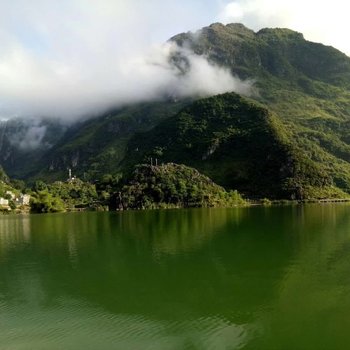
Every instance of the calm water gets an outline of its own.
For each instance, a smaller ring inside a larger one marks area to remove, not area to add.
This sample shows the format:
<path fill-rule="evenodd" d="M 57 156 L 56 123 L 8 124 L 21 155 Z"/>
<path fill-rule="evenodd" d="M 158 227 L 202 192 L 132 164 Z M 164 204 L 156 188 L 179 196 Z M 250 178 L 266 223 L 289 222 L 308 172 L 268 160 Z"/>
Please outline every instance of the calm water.
<path fill-rule="evenodd" d="M 88 213 L 0 217 L 0 350 L 37 350 L 122 349 L 159 350 L 182 349 L 282 349 L 350 349 L 350 205 L 311 205 L 302 207 L 160 211 L 113 213 Z"/>

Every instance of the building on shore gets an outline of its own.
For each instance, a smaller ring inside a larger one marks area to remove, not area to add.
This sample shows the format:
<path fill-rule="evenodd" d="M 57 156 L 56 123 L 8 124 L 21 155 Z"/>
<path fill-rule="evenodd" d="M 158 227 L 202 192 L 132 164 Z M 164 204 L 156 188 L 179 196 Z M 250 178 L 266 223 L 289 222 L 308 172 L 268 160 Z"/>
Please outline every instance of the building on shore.
<path fill-rule="evenodd" d="M 15 199 L 16 206 L 17 205 L 23 205 L 28 206 L 30 203 L 30 195 L 26 194 L 20 194 L 20 196 Z"/>
<path fill-rule="evenodd" d="M 4 198 L 0 197 L 0 206 L 5 206 L 6 208 L 9 204 L 9 200 Z"/>

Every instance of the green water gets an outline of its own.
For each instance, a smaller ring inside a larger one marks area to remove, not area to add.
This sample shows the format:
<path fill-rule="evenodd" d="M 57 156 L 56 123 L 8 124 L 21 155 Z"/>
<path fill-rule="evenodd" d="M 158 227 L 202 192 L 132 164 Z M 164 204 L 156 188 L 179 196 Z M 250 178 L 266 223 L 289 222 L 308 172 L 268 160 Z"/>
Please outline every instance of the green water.
<path fill-rule="evenodd" d="M 310 205 L 305 206 L 264 208 L 179 210 L 113 213 L 88 213 L 0 217 L 0 349 L 4 350 L 137 349 L 143 350 L 198 349 L 292 349 L 350 349 L 350 205 Z"/>

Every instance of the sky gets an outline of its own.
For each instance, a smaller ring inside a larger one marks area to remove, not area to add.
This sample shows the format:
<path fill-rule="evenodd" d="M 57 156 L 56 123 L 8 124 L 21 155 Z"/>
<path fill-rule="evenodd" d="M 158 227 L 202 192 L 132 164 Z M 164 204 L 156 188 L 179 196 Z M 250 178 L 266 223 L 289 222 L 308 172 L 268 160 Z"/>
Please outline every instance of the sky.
<path fill-rule="evenodd" d="M 171 36 L 184 31 L 194 31 L 215 22 L 239 22 L 256 31 L 264 27 L 287 27 L 304 33 L 307 39 L 334 46 L 350 55 L 350 42 L 346 37 L 350 28 L 347 19 L 350 7 L 344 0 L 323 1 L 309 0 L 176 0 L 10 0 L 0 0 L 0 120 L 18 116 L 24 117 L 49 116 L 72 120 L 86 115 L 99 113 L 108 108 L 128 103 L 156 99 L 163 91 L 174 92 L 178 95 L 200 94 L 204 95 L 230 91 L 243 91 L 249 88 L 249 82 L 242 82 L 223 69 L 211 65 L 203 58 L 196 57 L 186 52 L 192 64 L 192 70 L 186 79 L 180 79 L 167 61 L 168 55 L 176 48 L 164 44 Z"/>

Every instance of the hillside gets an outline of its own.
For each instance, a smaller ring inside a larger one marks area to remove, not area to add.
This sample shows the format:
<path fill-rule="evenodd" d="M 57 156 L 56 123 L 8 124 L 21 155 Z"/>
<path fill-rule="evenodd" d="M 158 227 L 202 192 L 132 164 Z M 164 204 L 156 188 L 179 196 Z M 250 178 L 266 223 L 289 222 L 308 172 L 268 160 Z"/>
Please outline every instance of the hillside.
<path fill-rule="evenodd" d="M 251 98 L 267 105 L 269 109 L 278 114 L 296 145 L 298 151 L 320 166 L 333 180 L 336 185 L 348 192 L 350 191 L 350 133 L 350 58 L 334 48 L 305 40 L 302 34 L 286 29 L 263 29 L 256 33 L 240 24 L 223 25 L 216 23 L 195 33 L 183 33 L 171 39 L 181 46 L 188 48 L 197 54 L 207 56 L 210 61 L 230 69 L 232 73 L 243 79 L 250 79 L 254 80 Z M 184 59 L 177 55 L 175 62 Z"/>
<path fill-rule="evenodd" d="M 241 197 L 237 191 L 228 192 L 223 188 L 214 183 L 212 180 L 198 172 L 197 170 L 186 166 L 172 163 L 160 165 L 141 165 L 137 166 L 128 182 L 113 199 L 117 209 L 139 209 L 162 208 L 187 207 L 205 207 L 226 206 L 230 207 L 245 204 L 245 202 Z"/>
<path fill-rule="evenodd" d="M 248 79 L 253 83 L 250 98 L 265 106 L 278 125 L 277 129 L 283 129 L 283 139 L 294 159 L 303 157 L 303 177 L 310 170 L 309 178 L 318 178 L 313 172 L 319 173 L 325 184 L 334 186 L 350 194 L 350 58 L 334 48 L 305 40 L 302 34 L 286 29 L 265 29 L 255 32 L 239 24 L 224 25 L 216 23 L 195 33 L 182 33 L 170 39 L 180 47 L 206 57 L 211 62 L 228 69 L 241 79 Z M 180 111 L 190 101 L 163 101 L 126 107 L 74 125 L 45 153 L 40 153 L 38 157 L 33 157 L 33 152 L 27 152 L 25 157 L 13 157 L 4 164 L 6 171 L 11 175 L 35 179 L 40 178 L 48 180 L 65 179 L 67 168 L 72 168 L 75 174 L 86 179 L 95 179 L 106 173 L 114 173 L 128 170 L 137 161 L 135 155 L 128 152 L 134 146 L 126 147 L 131 137 L 140 132 L 147 132 L 161 122 L 161 128 L 170 127 L 166 121 Z M 246 170 L 242 171 L 245 175 L 235 175 L 230 181 L 225 178 L 232 164 L 223 156 L 217 162 L 224 170 L 220 178 L 216 178 L 214 165 L 205 167 L 206 162 L 197 160 L 192 165 L 200 169 L 223 185 L 235 188 L 236 184 L 247 193 L 274 194 L 274 189 L 264 190 L 267 186 L 265 176 L 256 176 L 254 187 L 249 189 L 242 179 L 250 172 Z M 248 163 L 255 160 L 248 155 L 259 152 L 258 160 L 263 158 L 263 150 L 270 151 L 265 145 L 260 152 L 255 151 L 262 146 L 253 136 L 249 148 L 240 150 L 244 169 L 248 169 Z M 170 59 L 172 63 L 182 74 L 186 74 L 189 63 L 180 48 Z M 171 161 L 186 160 L 189 150 L 182 146 L 175 151 L 177 158 L 165 153 Z M 209 145 L 208 141 L 196 139 L 192 144 L 194 149 Z M 154 149 L 158 144 L 158 139 L 148 140 L 147 150 Z M 286 161 L 279 161 L 284 157 L 277 157 L 278 163 L 270 169 L 274 169 Z M 329 196 L 328 191 L 316 191 L 316 195 Z M 277 184 L 278 196 L 284 193 L 281 186 Z M 272 170 L 266 173 L 275 180 L 276 175 Z M 269 144 L 268 140 L 269 136 L 265 135 L 264 144 Z M 230 153 L 232 148 L 227 148 L 226 154 Z M 232 154 L 232 158 L 238 158 L 237 154 Z M 254 162 L 249 165 L 254 170 Z M 243 126 L 241 132 L 245 133 Z"/>
<path fill-rule="evenodd" d="M 126 171 L 135 164 L 156 159 L 159 164 L 169 162 L 183 163 L 199 170 L 211 178 L 220 185 L 232 190 L 236 189 L 248 197 L 295 198 L 299 199 L 326 195 L 331 196 L 339 192 L 332 187 L 332 179 L 320 167 L 298 152 L 297 146 L 290 138 L 285 128 L 278 117 L 265 108 L 252 101 L 233 93 L 221 95 L 200 100 L 185 108 L 175 116 L 160 123 L 157 127 L 146 133 L 136 135 L 130 142 L 128 146 L 128 154 L 123 164 Z"/>
<path fill-rule="evenodd" d="M 74 174 L 87 180 L 99 178 L 107 173 L 114 173 L 120 169 L 119 165 L 125 154 L 126 145 L 130 138 L 137 132 L 149 130 L 162 120 L 172 115 L 182 108 L 186 101 L 173 102 L 173 101 L 145 103 L 125 107 L 121 109 L 109 112 L 102 116 L 84 121 L 76 124 L 68 130 L 56 145 L 41 158 L 39 165 L 40 172 L 35 174 L 34 178 L 43 178 L 47 180 L 60 180 L 67 178 L 67 169 L 72 168 Z"/>
<path fill-rule="evenodd" d="M 20 191 L 24 188 L 20 188 L 22 184 L 16 181 L 11 182 L 8 176 L 3 169 L 1 165 L 0 166 L 0 214 L 4 212 L 7 213 L 10 209 L 14 209 L 22 207 L 23 202 L 16 202 L 15 197 L 18 198 L 22 195 Z M 4 198 L 8 202 L 6 203 L 3 202 Z M 11 194 L 7 193 L 10 192 Z"/>

